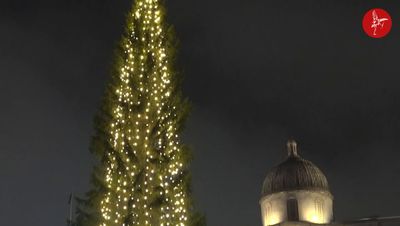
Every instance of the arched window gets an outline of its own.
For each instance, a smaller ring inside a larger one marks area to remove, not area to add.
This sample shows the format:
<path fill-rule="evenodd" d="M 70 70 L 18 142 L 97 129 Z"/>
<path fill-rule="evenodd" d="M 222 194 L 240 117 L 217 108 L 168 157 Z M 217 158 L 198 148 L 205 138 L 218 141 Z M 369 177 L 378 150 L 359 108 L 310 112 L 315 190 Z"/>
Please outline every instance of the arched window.
<path fill-rule="evenodd" d="M 324 212 L 324 203 L 323 199 L 319 198 L 316 198 L 315 201 L 315 211 L 316 215 L 320 218 L 323 218 Z"/>
<path fill-rule="evenodd" d="M 297 199 L 293 198 L 289 198 L 287 201 L 287 209 L 288 221 L 299 221 L 298 204 L 298 203 Z"/>
<path fill-rule="evenodd" d="M 272 211 L 272 205 L 268 202 L 267 204 L 266 202 L 265 209 L 265 216 L 269 217 Z"/>

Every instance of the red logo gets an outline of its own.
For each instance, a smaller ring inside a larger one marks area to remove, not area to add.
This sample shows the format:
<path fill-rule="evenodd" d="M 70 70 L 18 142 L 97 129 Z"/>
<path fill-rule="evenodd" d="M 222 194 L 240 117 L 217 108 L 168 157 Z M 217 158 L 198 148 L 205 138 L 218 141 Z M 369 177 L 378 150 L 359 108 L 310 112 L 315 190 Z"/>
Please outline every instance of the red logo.
<path fill-rule="evenodd" d="M 390 32 L 392 25 L 392 20 L 389 13 L 386 11 L 382 9 L 378 8 L 374 8 L 374 9 L 369 10 L 364 16 L 362 24 L 364 30 L 367 35 L 373 38 L 380 38 L 384 37 Z"/>

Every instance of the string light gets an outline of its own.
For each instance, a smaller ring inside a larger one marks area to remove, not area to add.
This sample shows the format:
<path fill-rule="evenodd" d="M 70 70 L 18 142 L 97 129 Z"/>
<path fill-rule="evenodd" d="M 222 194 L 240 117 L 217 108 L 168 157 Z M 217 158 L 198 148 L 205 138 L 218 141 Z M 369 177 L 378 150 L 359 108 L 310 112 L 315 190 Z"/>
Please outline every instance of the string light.
<path fill-rule="evenodd" d="M 119 75 L 115 85 L 115 101 L 110 101 L 113 105 L 112 116 L 109 125 L 109 142 L 113 147 L 107 153 L 105 180 L 108 190 L 104 195 L 100 203 L 100 210 L 102 214 L 102 219 L 99 226 L 151 225 L 170 226 L 168 225 L 184 226 L 188 224 L 189 209 L 188 192 L 185 185 L 184 173 L 186 168 L 184 154 L 178 135 L 179 108 L 183 104 L 179 96 L 172 95 L 177 87 L 173 84 L 171 60 L 167 48 L 170 43 L 167 36 L 160 0 L 136 0 L 129 19 L 127 33 L 123 39 L 123 62 L 119 70 Z M 159 199 L 163 199 L 161 204 L 154 204 Z"/>

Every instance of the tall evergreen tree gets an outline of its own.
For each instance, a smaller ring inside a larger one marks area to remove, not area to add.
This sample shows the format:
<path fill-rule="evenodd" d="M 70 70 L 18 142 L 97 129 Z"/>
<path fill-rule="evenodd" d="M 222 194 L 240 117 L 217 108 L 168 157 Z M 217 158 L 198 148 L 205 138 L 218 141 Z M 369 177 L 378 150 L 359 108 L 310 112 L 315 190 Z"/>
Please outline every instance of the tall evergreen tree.
<path fill-rule="evenodd" d="M 176 45 L 171 27 L 165 23 L 165 11 L 162 0 L 135 0 L 127 19 L 126 30 L 116 55 L 116 66 L 106 90 L 101 109 L 95 121 L 96 133 L 92 140 L 91 151 L 99 157 L 99 163 L 94 170 L 92 180 L 92 188 L 83 199 L 78 199 L 76 226 L 131 226 L 135 225 L 168 226 L 182 226 L 200 224 L 205 220 L 193 212 L 190 190 L 190 178 L 188 170 L 189 160 L 189 150 L 180 141 L 180 133 L 189 105 L 182 97 L 180 89 L 180 78 L 174 68 L 174 61 Z M 190 221 L 197 218 L 197 223 Z"/>

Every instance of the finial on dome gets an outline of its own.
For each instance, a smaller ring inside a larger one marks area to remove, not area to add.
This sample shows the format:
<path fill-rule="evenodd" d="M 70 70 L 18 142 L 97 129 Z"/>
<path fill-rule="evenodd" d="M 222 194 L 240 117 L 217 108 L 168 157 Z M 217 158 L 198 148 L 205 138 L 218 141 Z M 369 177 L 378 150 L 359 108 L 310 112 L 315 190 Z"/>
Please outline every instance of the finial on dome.
<path fill-rule="evenodd" d="M 298 156 L 297 149 L 297 144 L 295 140 L 291 139 L 289 141 L 288 139 L 287 145 L 288 155 L 289 157 L 294 156 Z"/>

